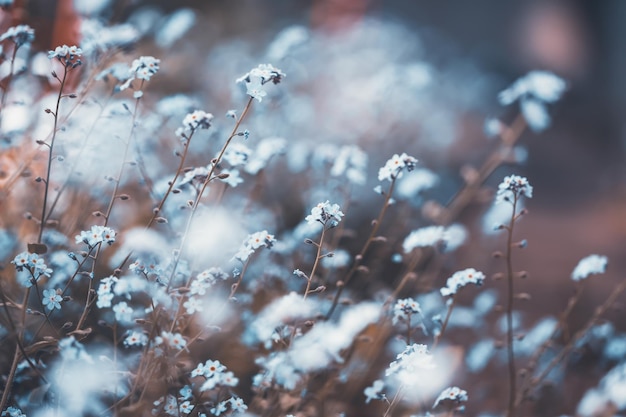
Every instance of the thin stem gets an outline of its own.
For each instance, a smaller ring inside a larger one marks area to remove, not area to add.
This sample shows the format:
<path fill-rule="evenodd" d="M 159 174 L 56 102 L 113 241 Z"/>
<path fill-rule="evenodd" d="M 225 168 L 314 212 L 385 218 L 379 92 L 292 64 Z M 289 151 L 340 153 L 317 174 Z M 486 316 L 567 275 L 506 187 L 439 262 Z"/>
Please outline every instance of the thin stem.
<path fill-rule="evenodd" d="M 0 403 L 0 410 L 5 410 L 16 374 L 17 366 L 19 364 L 20 354 L 20 347 L 23 341 L 24 331 L 25 331 L 26 307 L 30 293 L 32 287 L 28 287 L 25 293 L 22 304 L 21 326 L 17 335 L 17 343 L 10 371 L 6 381 L 5 386 Z"/>
<path fill-rule="evenodd" d="M 513 417 L 515 412 L 516 380 L 517 379 L 513 343 L 513 313 L 514 291 L 514 273 L 512 263 L 513 235 L 514 223 L 516 219 L 516 211 L 518 200 L 518 196 L 516 192 L 513 197 L 512 206 L 512 213 L 508 228 L 506 255 L 507 279 L 508 284 L 506 317 L 507 327 L 507 355 L 509 378 L 509 397 L 507 413 L 507 417 Z"/>
<path fill-rule="evenodd" d="M 317 269 L 320 259 L 322 258 L 321 253 L 325 235 L 326 229 L 326 225 L 323 225 L 322 233 L 320 239 L 319 244 L 317 244 L 317 252 L 315 261 L 310 274 L 307 280 L 306 288 L 303 296 L 303 300 L 305 300 L 309 293 L 311 284 Z"/>
<path fill-rule="evenodd" d="M 452 295 L 452 297 L 450 303 L 449 302 L 447 313 L 441 328 L 438 334 L 435 336 L 433 344 L 431 350 L 434 350 L 438 345 L 446 329 L 453 310 L 456 304 L 456 299 L 455 295 Z"/>
<path fill-rule="evenodd" d="M 351 279 L 358 269 L 369 247 L 377 233 L 388 208 L 395 185 L 396 181 L 395 177 L 391 180 L 391 184 L 380 212 L 377 218 L 374 222 L 372 229 L 363 247 L 360 252 L 355 258 L 354 263 L 343 281 L 343 285 L 338 287 L 331 306 L 325 317 L 328 321 L 336 309 L 344 288 L 347 286 Z"/>
<path fill-rule="evenodd" d="M 13 77 L 15 59 L 16 57 L 17 51 L 19 48 L 16 44 L 13 50 L 12 57 L 11 57 L 9 74 L 7 76 L 7 80 L 2 92 L 2 96 L 0 100 L 0 124 L 2 119 L 2 112 L 5 108 L 8 90 Z"/>
<path fill-rule="evenodd" d="M 51 172 L 52 161 L 54 144 L 58 129 L 59 113 L 60 103 L 63 96 L 63 90 L 67 79 L 68 67 L 64 66 L 63 78 L 62 79 L 54 113 L 54 123 L 52 136 L 49 144 L 48 161 L 45 183 L 44 197 L 43 201 L 42 214 L 40 218 L 40 228 L 38 238 L 38 243 L 41 244 L 43 233 L 46 223 L 46 212 L 49 189 L 50 176 Z"/>

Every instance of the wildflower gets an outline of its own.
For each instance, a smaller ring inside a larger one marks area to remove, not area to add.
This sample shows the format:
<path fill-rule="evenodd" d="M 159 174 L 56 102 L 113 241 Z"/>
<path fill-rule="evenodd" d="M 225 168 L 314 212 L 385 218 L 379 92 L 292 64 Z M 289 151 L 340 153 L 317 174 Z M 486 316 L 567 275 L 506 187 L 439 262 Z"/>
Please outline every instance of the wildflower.
<path fill-rule="evenodd" d="M 244 181 L 240 176 L 240 172 L 235 169 L 229 170 L 231 169 L 223 169 L 220 174 L 219 179 L 223 182 L 234 188 L 235 187 L 240 184 Z"/>
<path fill-rule="evenodd" d="M 413 298 L 407 298 L 398 300 L 394 306 L 394 314 L 392 322 L 395 324 L 400 320 L 409 320 L 411 316 L 417 314 L 421 314 L 421 310 L 419 305 Z"/>
<path fill-rule="evenodd" d="M 546 103 L 554 103 L 560 99 L 566 88 L 566 82 L 562 79 L 551 72 L 543 71 L 533 71 L 514 82 L 511 86 L 500 93 L 498 97 L 501 105 L 510 105 L 519 99 L 521 111 L 529 125 L 534 131 L 541 131 L 548 127 L 550 123 L 550 117 L 546 108 Z"/>
<path fill-rule="evenodd" d="M 18 408 L 13 407 L 9 407 L 6 410 L 2 411 L 1 417 L 26 417 L 26 415 Z"/>
<path fill-rule="evenodd" d="M 311 209 L 311 215 L 306 216 L 305 220 L 310 224 L 321 223 L 324 227 L 328 224 L 332 228 L 337 226 L 344 214 L 340 209 L 339 204 L 330 204 L 328 200 L 318 204 Z"/>
<path fill-rule="evenodd" d="M 231 407 L 231 409 L 235 412 L 244 412 L 246 411 L 248 407 L 247 406 L 241 398 L 237 397 L 231 397 L 229 400 Z"/>
<path fill-rule="evenodd" d="M 371 386 L 364 389 L 364 394 L 366 397 L 366 404 L 373 400 L 373 399 L 378 400 L 382 400 L 385 398 L 385 394 L 381 392 L 384 386 L 384 382 L 381 380 L 375 380 Z"/>
<path fill-rule="evenodd" d="M 15 43 L 16 47 L 19 47 L 23 45 L 33 43 L 35 36 L 34 29 L 27 25 L 16 25 L 18 26 L 11 27 L 4 33 L 0 37 L 0 42 L 8 39 L 14 43 Z"/>
<path fill-rule="evenodd" d="M 341 147 L 330 171 L 331 176 L 338 176 L 345 175 L 349 182 L 359 185 L 363 185 L 366 181 L 366 172 L 368 157 L 366 153 L 362 149 L 355 145 L 350 145 Z"/>
<path fill-rule="evenodd" d="M 386 371 L 386 376 L 405 372 L 410 374 L 423 369 L 430 369 L 435 367 L 432 356 L 428 351 L 426 345 L 415 343 L 406 347 L 403 352 L 399 353 L 396 358 L 396 360 L 391 363 Z"/>
<path fill-rule="evenodd" d="M 464 270 L 455 272 L 447 281 L 446 287 L 441 288 L 440 293 L 441 291 L 442 296 L 446 296 L 455 295 L 459 289 L 465 286 L 470 283 L 479 286 L 483 283 L 485 276 L 483 273 L 472 268 L 469 268 Z"/>
<path fill-rule="evenodd" d="M 75 68 L 83 64 L 79 58 L 82 54 L 82 50 L 76 46 L 71 46 L 63 45 L 56 47 L 54 51 L 50 50 L 48 54 L 48 58 L 51 59 L 57 58 L 66 68 Z"/>
<path fill-rule="evenodd" d="M 131 323 L 132 321 L 133 310 L 124 300 L 115 305 L 112 309 L 115 314 L 116 320 L 121 323 Z"/>
<path fill-rule="evenodd" d="M 263 86 L 270 81 L 274 84 L 278 84 L 285 75 L 282 71 L 274 67 L 270 64 L 261 64 L 243 76 L 236 80 L 237 83 L 245 82 L 248 95 L 256 99 L 261 103 L 263 96 L 264 98 L 267 94 Z"/>
<path fill-rule="evenodd" d="M 54 310 L 55 308 L 60 310 L 62 308 L 60 303 L 64 300 L 56 289 L 47 289 L 43 291 L 42 304 L 50 311 Z"/>
<path fill-rule="evenodd" d="M 436 246 L 446 241 L 446 229 L 442 226 L 428 226 L 412 231 L 405 239 L 403 243 L 403 248 L 405 253 L 409 253 L 418 247 L 425 247 Z"/>
<path fill-rule="evenodd" d="M 252 152 L 250 148 L 241 143 L 233 143 L 227 149 L 224 154 L 223 159 L 233 166 L 237 166 L 246 164 Z"/>
<path fill-rule="evenodd" d="M 402 176 L 403 170 L 405 169 L 410 172 L 415 168 L 418 161 L 417 159 L 404 153 L 400 154 L 402 155 L 395 154 L 387 161 L 383 167 L 379 169 L 378 179 L 381 181 L 386 180 L 391 181 Z"/>
<path fill-rule="evenodd" d="M 210 113 L 201 110 L 197 110 L 193 112 L 186 115 L 182 123 L 184 131 L 190 131 L 192 132 L 198 129 L 208 129 L 211 125 L 211 121 L 213 120 L 214 116 Z"/>
<path fill-rule="evenodd" d="M 451 409 L 458 410 L 464 410 L 462 403 L 469 401 L 468 400 L 467 392 L 457 387 L 449 387 L 444 390 L 437 398 L 433 406 L 433 410 L 434 409 L 441 405 Z"/>
<path fill-rule="evenodd" d="M 128 335 L 124 340 L 123 344 L 127 347 L 136 346 L 145 346 L 147 343 L 148 339 L 146 335 L 142 333 L 135 331 L 131 331 Z"/>
<path fill-rule="evenodd" d="M 528 198 L 532 198 L 533 188 L 525 177 L 514 175 L 506 176 L 500 185 L 499 185 L 496 197 L 497 202 L 507 201 L 511 202 L 511 201 L 519 199 L 519 197 L 524 196 Z"/>
<path fill-rule="evenodd" d="M 269 249 L 273 246 L 276 241 L 275 236 L 270 234 L 265 230 L 251 234 L 245 239 L 237 253 L 233 258 L 241 261 L 242 262 L 246 262 L 251 254 L 255 252 L 255 250 L 263 246 Z"/>
<path fill-rule="evenodd" d="M 218 375 L 222 372 L 226 370 L 226 367 L 217 360 L 207 360 L 204 364 L 200 363 L 191 373 L 191 377 L 202 376 L 208 379 L 214 377 Z"/>
<path fill-rule="evenodd" d="M 120 280 L 116 277 L 112 276 L 101 279 L 97 292 L 98 298 L 96 304 L 98 308 L 102 308 L 111 307 L 111 302 L 114 296 L 113 291 L 113 286 Z"/>
<path fill-rule="evenodd" d="M 11 262 L 15 265 L 16 270 L 20 272 L 25 270 L 29 272 L 30 276 L 20 282 L 24 287 L 29 287 L 33 284 L 32 280 L 38 280 L 42 275 L 50 277 L 53 271 L 51 268 L 48 268 L 43 259 L 36 254 L 27 252 L 22 252 L 15 257 Z"/>
<path fill-rule="evenodd" d="M 157 345 L 166 344 L 170 347 L 181 350 L 186 347 L 186 341 L 183 336 L 179 333 L 173 333 L 166 331 L 162 331 L 160 336 L 155 337 L 155 344 Z"/>
<path fill-rule="evenodd" d="M 78 235 L 75 236 L 75 241 L 77 244 L 84 243 L 88 245 L 90 249 L 94 247 L 100 243 L 106 243 L 110 245 L 115 242 L 116 237 L 116 233 L 113 229 L 104 226 L 94 225 L 91 229 L 87 231 L 83 231 Z"/>
<path fill-rule="evenodd" d="M 133 61 L 128 71 L 127 80 L 123 84 L 119 86 L 119 92 L 129 88 L 133 80 L 138 79 L 144 81 L 148 81 L 158 72 L 159 68 L 160 60 L 150 56 L 142 56 Z"/>
<path fill-rule="evenodd" d="M 584 279 L 593 274 L 598 274 L 605 273 L 608 260 L 607 256 L 596 255 L 598 254 L 593 254 L 581 259 L 577 265 L 572 273 L 571 278 L 575 281 L 579 281 Z"/>
<path fill-rule="evenodd" d="M 219 403 L 216 406 L 210 410 L 211 414 L 218 416 L 227 411 L 227 409 L 228 401 L 223 401 Z"/>
<path fill-rule="evenodd" d="M 203 311 L 204 307 L 202 303 L 199 299 L 194 297 L 189 297 L 188 300 L 183 303 L 184 308 L 185 307 L 187 314 L 191 315 L 195 313 L 197 311 Z"/>
<path fill-rule="evenodd" d="M 190 401 L 187 400 L 179 404 L 179 411 L 184 414 L 190 414 L 194 407 L 193 406 L 190 402 Z"/>

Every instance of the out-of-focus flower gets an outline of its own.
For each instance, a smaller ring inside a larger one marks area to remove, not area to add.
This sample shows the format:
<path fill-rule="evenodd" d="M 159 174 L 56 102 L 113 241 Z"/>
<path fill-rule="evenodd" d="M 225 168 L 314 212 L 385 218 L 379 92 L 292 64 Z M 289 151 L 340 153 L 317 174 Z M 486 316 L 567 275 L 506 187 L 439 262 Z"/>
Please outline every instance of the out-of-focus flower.
<path fill-rule="evenodd" d="M 531 129 L 535 131 L 541 131 L 548 127 L 550 123 L 550 117 L 547 111 L 546 103 L 553 103 L 560 99 L 566 89 L 567 85 L 563 79 L 552 73 L 547 71 L 532 71 L 525 76 L 517 80 L 508 88 L 502 91 L 498 96 L 499 100 L 502 105 L 509 105 L 518 100 L 520 101 L 520 106 L 522 113 Z"/>
<path fill-rule="evenodd" d="M 581 259 L 573 271 L 571 277 L 575 281 L 579 281 L 584 279 L 593 274 L 600 274 L 605 273 L 608 260 L 607 256 L 596 255 L 598 254 L 594 254 Z"/>
<path fill-rule="evenodd" d="M 27 25 L 16 25 L 18 26 L 11 27 L 4 33 L 0 37 L 0 42 L 8 39 L 14 43 L 15 43 L 16 47 L 19 47 L 23 45 L 32 43 L 34 41 L 35 35 L 34 29 Z"/>

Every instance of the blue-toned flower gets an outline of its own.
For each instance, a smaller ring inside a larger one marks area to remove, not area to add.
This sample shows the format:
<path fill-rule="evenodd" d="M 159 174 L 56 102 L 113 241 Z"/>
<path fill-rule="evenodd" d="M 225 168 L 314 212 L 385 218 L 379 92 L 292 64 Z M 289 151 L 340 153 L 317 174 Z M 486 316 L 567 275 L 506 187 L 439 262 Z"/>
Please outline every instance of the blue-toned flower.
<path fill-rule="evenodd" d="M 381 400 L 385 399 L 385 394 L 381 392 L 385 383 L 381 380 L 375 380 L 372 385 L 364 389 L 364 394 L 366 397 L 366 404 L 373 400 Z"/>
<path fill-rule="evenodd" d="M 27 25 L 16 25 L 18 26 L 11 27 L 4 33 L 0 37 L 0 42 L 8 39 L 14 43 L 15 43 L 16 47 L 19 47 L 23 45 L 32 43 L 35 38 L 35 34 L 34 29 Z"/>
<path fill-rule="evenodd" d="M 116 236 L 116 232 L 112 229 L 105 226 L 93 225 L 89 231 L 83 231 L 78 235 L 75 236 L 75 241 L 77 244 L 84 243 L 88 245 L 91 249 L 100 243 L 106 243 L 110 245 L 115 242 Z"/>
<path fill-rule="evenodd" d="M 117 321 L 123 324 L 128 324 L 132 322 L 133 314 L 133 310 L 125 301 L 121 301 L 112 308 L 113 312 L 115 313 L 115 317 Z"/>
<path fill-rule="evenodd" d="M 192 411 L 194 407 L 189 400 L 187 400 L 180 403 L 179 408 L 180 413 L 185 414 L 190 414 Z"/>
<path fill-rule="evenodd" d="M 200 299 L 193 297 L 189 297 L 183 304 L 183 306 L 186 310 L 187 314 L 191 315 L 198 311 L 203 311 L 204 307 Z"/>
<path fill-rule="evenodd" d="M 427 226 L 413 231 L 407 236 L 403 242 L 403 248 L 405 253 L 411 253 L 415 248 L 422 247 L 428 247 L 437 246 L 446 242 L 447 235 L 446 234 L 446 229 L 442 226 Z"/>
<path fill-rule="evenodd" d="M 402 155 L 395 154 L 387 161 L 383 167 L 379 169 L 378 180 L 382 181 L 386 180 L 391 181 L 402 176 L 404 170 L 410 172 L 415 168 L 418 161 L 417 159 L 404 153 L 400 154 Z"/>
<path fill-rule="evenodd" d="M 244 182 L 243 178 L 241 178 L 239 170 L 235 169 L 223 169 L 218 177 L 221 181 L 225 183 L 234 188 L 238 185 Z"/>
<path fill-rule="evenodd" d="M 447 279 L 446 287 L 442 287 L 440 291 L 443 297 L 448 296 L 455 295 L 459 289 L 469 284 L 474 284 L 478 286 L 482 285 L 485 278 L 485 276 L 483 273 L 472 268 L 469 268 L 464 270 L 455 272 L 451 277 Z"/>
<path fill-rule="evenodd" d="M 457 387 L 449 387 L 444 390 L 437 398 L 433 406 L 433 409 L 440 407 L 444 407 L 449 410 L 463 410 L 464 408 L 463 402 L 464 403 L 468 401 L 468 396 L 466 391 L 461 389 Z"/>
<path fill-rule="evenodd" d="M 511 175 L 504 178 L 502 182 L 499 185 L 496 197 L 496 201 L 499 202 L 505 201 L 510 202 L 522 196 L 529 198 L 532 198 L 533 187 L 530 184 L 527 178 L 516 175 Z"/>
<path fill-rule="evenodd" d="M 386 371 L 386 376 L 397 374 L 415 374 L 418 370 L 431 369 L 435 367 L 433 356 L 429 353 L 426 345 L 413 343 L 415 344 L 406 346 L 403 352 L 399 353 L 396 358 L 389 366 Z"/>
<path fill-rule="evenodd" d="M 412 316 L 417 314 L 421 314 L 421 310 L 419 304 L 414 299 L 410 298 L 401 299 L 396 302 L 394 306 L 393 313 L 394 313 L 392 321 L 394 325 L 399 321 L 408 321 Z"/>
<path fill-rule="evenodd" d="M 541 131 L 548 127 L 550 123 L 550 117 L 547 110 L 546 103 L 553 103 L 560 99 L 566 89 L 567 85 L 563 79 L 548 71 L 532 71 L 525 76 L 515 81 L 511 86 L 500 93 L 498 97 L 501 105 L 508 105 L 519 100 L 521 112 L 532 130 L 537 131 Z"/>
<path fill-rule="evenodd" d="M 274 235 L 270 234 L 265 230 L 251 234 L 245 239 L 237 253 L 233 258 L 238 260 L 242 262 L 246 262 L 252 253 L 257 249 L 263 246 L 269 249 L 273 246 L 276 241 Z"/>
<path fill-rule="evenodd" d="M 311 214 L 306 216 L 305 220 L 310 224 L 321 223 L 323 226 L 336 227 L 339 223 L 344 215 L 344 213 L 340 210 L 340 206 L 337 204 L 331 204 L 328 200 L 318 204 L 311 209 Z"/>
<path fill-rule="evenodd" d="M 231 397 L 229 400 L 232 411 L 242 413 L 246 411 L 248 407 L 247 406 L 241 398 L 237 397 Z"/>
<path fill-rule="evenodd" d="M 6 410 L 2 411 L 1 417 L 26 417 L 26 413 L 25 415 L 21 410 L 21 409 L 14 407 L 8 407 Z"/>
<path fill-rule="evenodd" d="M 136 331 L 131 331 L 126 337 L 123 342 L 126 347 L 139 346 L 145 346 L 148 341 L 148 336 L 143 333 Z"/>
<path fill-rule="evenodd" d="M 571 278 L 575 281 L 579 281 L 584 279 L 593 274 L 600 274 L 605 273 L 608 262 L 608 258 L 605 256 L 594 254 L 581 259 L 572 273 Z"/>
<path fill-rule="evenodd" d="M 61 304 L 60 304 L 63 300 L 58 290 L 54 289 L 47 289 L 43 291 L 42 303 L 47 309 L 51 311 L 55 309 L 61 309 Z"/>
<path fill-rule="evenodd" d="M 160 336 L 155 337 L 155 344 L 158 345 L 167 344 L 169 347 L 180 350 L 186 347 L 186 341 L 183 336 L 179 333 L 174 333 L 166 331 L 162 331 Z"/>
<path fill-rule="evenodd" d="M 133 80 L 138 79 L 144 81 L 148 81 L 158 72 L 159 68 L 160 60 L 150 56 L 142 56 L 133 61 L 128 71 L 127 78 L 123 84 L 119 86 L 119 92 L 129 88 Z"/>
<path fill-rule="evenodd" d="M 48 54 L 49 59 L 56 59 L 60 62 L 67 68 L 75 68 L 83 63 L 79 58 L 82 54 L 82 50 L 76 46 L 71 46 L 63 45 L 55 48 L 55 50 L 50 50 Z"/>
<path fill-rule="evenodd" d="M 20 279 L 20 282 L 23 286 L 28 287 L 32 286 L 32 279 L 36 280 L 40 278 L 42 275 L 50 277 L 53 271 L 51 268 L 48 268 L 43 259 L 37 254 L 26 252 L 22 252 L 15 257 L 11 262 L 15 267 L 18 272 L 27 271 L 31 274 L 24 279 Z"/>
<path fill-rule="evenodd" d="M 261 102 L 262 100 L 267 94 L 265 90 L 265 84 L 271 82 L 274 84 L 278 84 L 285 75 L 282 71 L 274 67 L 270 64 L 261 64 L 243 76 L 236 80 L 237 83 L 245 82 L 246 86 L 247 94 Z"/>

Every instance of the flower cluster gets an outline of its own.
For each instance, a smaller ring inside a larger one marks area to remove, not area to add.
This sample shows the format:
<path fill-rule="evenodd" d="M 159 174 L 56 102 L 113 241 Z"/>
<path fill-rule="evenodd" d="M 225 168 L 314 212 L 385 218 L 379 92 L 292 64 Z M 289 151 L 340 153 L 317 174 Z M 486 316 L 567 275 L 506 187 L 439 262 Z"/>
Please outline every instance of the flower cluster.
<path fill-rule="evenodd" d="M 344 215 L 338 204 L 331 204 L 328 200 L 318 204 L 311 209 L 311 213 L 304 218 L 310 224 L 321 223 L 325 228 L 327 225 L 331 228 L 336 227 L 339 223 Z"/>
<path fill-rule="evenodd" d="M 504 178 L 502 182 L 499 185 L 495 200 L 499 202 L 506 201 L 510 202 L 517 199 L 522 196 L 529 198 L 532 198 L 533 187 L 528 182 L 527 178 L 515 175 L 511 175 Z"/>
<path fill-rule="evenodd" d="M 15 43 L 16 47 L 19 47 L 23 45 L 33 43 L 35 36 L 34 29 L 27 25 L 16 25 L 18 26 L 11 27 L 4 33 L 0 37 L 0 42 L 8 39 L 14 43 Z"/>
<path fill-rule="evenodd" d="M 115 285 L 119 282 L 118 278 L 114 276 L 109 276 L 101 280 L 97 292 L 97 296 L 98 296 L 96 304 L 98 308 L 104 308 L 111 307 L 111 303 L 114 297 L 113 289 Z"/>
<path fill-rule="evenodd" d="M 375 380 L 372 385 L 364 389 L 364 394 L 366 397 L 366 405 L 372 400 L 384 400 L 386 397 L 382 391 L 384 387 L 384 381 L 380 380 Z"/>
<path fill-rule="evenodd" d="M 32 285 L 32 279 L 36 280 L 43 275 L 50 277 L 53 272 L 51 268 L 48 268 L 43 259 L 36 254 L 27 252 L 22 252 L 15 257 L 11 262 L 11 263 L 15 265 L 16 270 L 20 272 L 26 270 L 32 275 L 24 280 L 20 281 L 23 286 L 28 287 Z"/>
<path fill-rule="evenodd" d="M 406 373 L 410 374 L 420 370 L 431 369 L 435 367 L 432 355 L 429 353 L 426 345 L 414 343 L 414 344 L 406 346 L 404 350 L 396 356 L 396 360 L 390 363 L 390 364 L 386 371 L 387 376 L 398 374 Z"/>
<path fill-rule="evenodd" d="M 465 408 L 462 404 L 468 401 L 468 396 L 466 391 L 461 389 L 457 387 L 448 387 L 438 396 L 434 403 L 433 408 L 442 407 L 452 410 L 452 409 L 461 411 Z"/>
<path fill-rule="evenodd" d="M 441 291 L 442 296 L 451 296 L 456 294 L 459 289 L 469 284 L 474 284 L 478 286 L 482 285 L 485 278 L 485 276 L 483 273 L 472 268 L 467 269 L 455 272 L 452 276 L 447 279 L 446 287 L 441 288 L 440 293 Z"/>
<path fill-rule="evenodd" d="M 49 59 L 57 59 L 67 68 L 73 69 L 83 64 L 79 58 L 82 54 L 82 50 L 76 46 L 71 46 L 63 45 L 56 47 L 54 51 L 49 51 L 48 56 Z"/>
<path fill-rule="evenodd" d="M 21 410 L 21 409 L 14 407 L 8 407 L 6 410 L 2 411 L 2 417 L 26 417 L 26 413 L 25 415 Z"/>
<path fill-rule="evenodd" d="M 276 241 L 274 235 L 270 234 L 265 230 L 251 234 L 245 239 L 237 253 L 235 254 L 234 258 L 242 262 L 246 262 L 251 255 L 259 248 L 263 246 L 269 249 L 273 246 Z"/>
<path fill-rule="evenodd" d="M 162 331 L 160 335 L 155 338 L 154 342 L 156 346 L 165 345 L 175 349 L 180 350 L 185 348 L 187 343 L 184 337 L 179 333 L 174 333 L 166 331 Z"/>
<path fill-rule="evenodd" d="M 608 260 L 606 256 L 596 255 L 598 254 L 593 254 L 581 259 L 573 271 L 571 277 L 571 279 L 575 281 L 579 281 L 584 279 L 593 274 L 600 274 L 605 273 Z"/>
<path fill-rule="evenodd" d="M 222 401 L 210 410 L 211 414 L 218 416 L 227 411 L 229 406 L 232 412 L 233 413 L 242 413 L 246 411 L 248 407 L 241 398 L 237 397 L 232 397 L 228 399 L 223 401 Z"/>
<path fill-rule="evenodd" d="M 190 135 L 198 129 L 208 129 L 211 125 L 211 123 L 214 117 L 211 113 L 208 113 L 201 110 L 197 110 L 193 112 L 188 114 L 187 114 L 183 120 L 182 125 L 184 125 L 176 130 L 176 135 L 184 139 L 189 139 Z"/>
<path fill-rule="evenodd" d="M 386 180 L 391 181 L 402 176 L 404 170 L 410 172 L 415 168 L 418 161 L 417 159 L 404 153 L 400 154 L 402 155 L 395 154 L 386 162 L 384 166 L 379 169 L 378 178 L 380 182 Z"/>
<path fill-rule="evenodd" d="M 115 242 L 116 236 L 116 232 L 112 229 L 105 226 L 93 225 L 90 230 L 86 231 L 81 231 L 80 234 L 75 236 L 75 242 L 78 244 L 83 243 L 87 244 L 89 248 L 93 248 L 97 245 L 101 243 L 106 243 L 110 245 Z"/>
<path fill-rule="evenodd" d="M 270 64 L 262 64 L 260 65 L 236 80 L 237 83 L 245 82 L 248 95 L 256 99 L 260 102 L 267 94 L 263 86 L 270 81 L 274 84 L 278 84 L 285 75 L 282 71 L 274 67 Z"/>
<path fill-rule="evenodd" d="M 498 96 L 499 100 L 502 105 L 509 105 L 518 100 L 519 100 L 522 113 L 531 128 L 536 131 L 542 131 L 550 125 L 550 120 L 545 103 L 553 103 L 559 100 L 566 89 L 567 86 L 565 81 L 551 72 L 545 71 L 532 71 L 525 76 L 517 80 L 508 88 L 502 91 Z"/>
<path fill-rule="evenodd" d="M 217 281 L 222 280 L 226 280 L 229 276 L 223 270 L 219 268 L 214 267 L 204 270 L 197 275 L 195 279 L 191 282 L 189 290 L 191 295 L 204 295 L 207 289 L 213 286 Z"/>
<path fill-rule="evenodd" d="M 131 86 L 132 81 L 136 79 L 144 81 L 148 81 L 158 72 L 159 68 L 160 60 L 151 56 L 142 56 L 133 61 L 128 71 L 127 78 L 123 84 L 118 87 L 121 92 Z M 140 93 L 138 97 L 136 94 L 135 98 L 139 98 L 141 95 Z"/>
<path fill-rule="evenodd" d="M 393 313 L 393 318 L 392 322 L 395 324 L 399 321 L 409 321 L 412 315 L 421 314 L 421 310 L 419 305 L 414 299 L 410 298 L 405 299 L 401 299 L 396 302 L 394 306 Z"/>
<path fill-rule="evenodd" d="M 218 386 L 226 386 L 233 387 L 238 384 L 238 378 L 236 378 L 232 372 L 228 371 L 226 367 L 217 360 L 208 360 L 204 363 L 200 363 L 191 372 L 191 378 L 201 376 L 206 379 L 200 388 L 200 392 L 211 390 Z"/>

